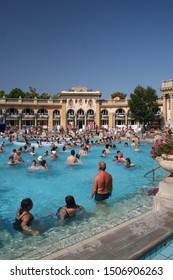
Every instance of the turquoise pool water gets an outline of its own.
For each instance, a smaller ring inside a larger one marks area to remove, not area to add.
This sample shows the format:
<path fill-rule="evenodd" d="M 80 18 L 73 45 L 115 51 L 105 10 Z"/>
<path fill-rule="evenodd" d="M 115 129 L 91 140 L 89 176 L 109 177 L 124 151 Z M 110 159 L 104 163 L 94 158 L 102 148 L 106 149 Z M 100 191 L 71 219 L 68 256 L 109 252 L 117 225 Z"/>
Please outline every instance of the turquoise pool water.
<path fill-rule="evenodd" d="M 146 172 L 157 166 L 157 162 L 150 158 L 151 145 L 147 144 L 141 144 L 140 148 L 141 152 L 135 152 L 131 146 L 125 147 L 121 144 L 117 144 L 117 149 L 113 150 L 111 154 L 107 154 L 106 158 L 100 157 L 103 146 L 93 146 L 88 156 L 82 157 L 83 164 L 69 168 L 66 164 L 66 158 L 70 153 L 70 149 L 63 154 L 59 149 L 58 153 L 59 159 L 54 161 L 49 158 L 46 158 L 50 170 L 43 170 L 33 171 L 29 170 L 32 160 L 43 154 L 46 149 L 50 150 L 49 147 L 36 148 L 37 157 L 32 157 L 27 153 L 22 153 L 22 158 L 26 161 L 22 164 L 10 168 L 6 163 L 11 152 L 14 147 L 6 143 L 4 147 L 5 153 L 0 153 L 0 166 L 1 174 L 0 195 L 1 199 L 0 210 L 0 259 L 36 259 L 69 246 L 119 224 L 151 209 L 152 205 L 152 197 L 147 196 L 147 190 L 156 186 L 161 179 L 168 174 L 161 169 L 157 169 L 155 181 L 153 183 L 151 174 L 144 178 Z M 34 203 L 32 211 L 36 219 L 40 220 L 40 225 L 43 227 L 42 232 L 39 236 L 29 236 L 13 230 L 12 225 L 16 212 L 21 200 L 26 197 L 30 197 Z M 89 199 L 93 184 L 94 175 L 98 172 L 97 168 L 98 162 L 104 159 L 107 165 L 107 171 L 113 175 L 113 192 L 112 196 L 106 203 L 106 207 L 100 207 L 96 205 L 94 201 Z M 77 203 L 84 206 L 86 212 L 67 222 L 64 226 L 60 226 L 52 216 L 60 206 L 64 205 L 64 197 L 69 194 L 74 196 Z M 117 150 L 121 150 L 125 157 L 130 157 L 132 162 L 136 163 L 136 167 L 132 168 L 127 168 L 121 163 L 112 162 L 113 157 Z M 77 153 L 80 148 L 74 148 Z"/>

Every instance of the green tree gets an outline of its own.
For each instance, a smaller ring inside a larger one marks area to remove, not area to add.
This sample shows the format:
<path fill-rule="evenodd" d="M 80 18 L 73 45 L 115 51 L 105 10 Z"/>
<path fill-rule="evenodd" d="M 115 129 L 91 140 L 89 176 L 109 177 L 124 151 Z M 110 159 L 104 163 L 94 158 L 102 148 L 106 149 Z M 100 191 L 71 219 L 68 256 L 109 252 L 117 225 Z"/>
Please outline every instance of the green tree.
<path fill-rule="evenodd" d="M 18 97 L 24 98 L 25 97 L 25 93 L 20 89 L 18 88 L 16 88 L 12 90 L 11 91 L 8 95 L 8 98 L 20 98 Z"/>
<path fill-rule="evenodd" d="M 0 91 L 0 98 L 3 98 L 1 97 L 6 96 L 5 91 L 1 90 Z"/>
<path fill-rule="evenodd" d="M 148 86 L 146 89 L 139 85 L 135 88 L 134 93 L 133 93 L 130 94 L 129 106 L 132 114 L 132 117 L 136 120 L 137 120 L 142 124 L 150 124 L 150 122 L 154 121 L 155 117 L 155 115 L 159 110 L 159 108 L 157 102 L 158 97 L 155 90 L 152 88 Z"/>
<path fill-rule="evenodd" d="M 112 94 L 111 95 L 111 99 L 116 98 L 114 97 L 119 97 L 121 99 L 125 99 L 127 95 L 127 94 L 120 92 L 116 92 Z"/>
<path fill-rule="evenodd" d="M 49 99 L 51 96 L 47 93 L 43 92 L 45 93 L 40 94 L 38 98 L 41 99 Z"/>
<path fill-rule="evenodd" d="M 36 89 L 30 86 L 29 88 L 29 92 L 26 92 L 25 97 L 26 98 L 31 98 L 31 99 L 36 97 L 37 99 L 39 96 L 39 94 L 38 94 Z"/>
<path fill-rule="evenodd" d="M 54 95 L 53 94 L 52 99 L 59 99 L 59 93 L 58 93 Z"/>

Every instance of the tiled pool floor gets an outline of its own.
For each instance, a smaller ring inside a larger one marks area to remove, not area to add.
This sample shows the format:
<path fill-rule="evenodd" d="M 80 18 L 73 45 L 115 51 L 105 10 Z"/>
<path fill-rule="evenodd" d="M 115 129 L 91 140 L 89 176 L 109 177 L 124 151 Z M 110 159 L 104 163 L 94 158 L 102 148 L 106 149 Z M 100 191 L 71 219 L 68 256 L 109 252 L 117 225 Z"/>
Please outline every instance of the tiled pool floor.
<path fill-rule="evenodd" d="M 147 254 L 143 257 L 140 259 L 147 260 L 173 260 L 173 238 L 171 238 L 169 239 L 161 244 L 162 245 L 157 246 L 156 249 L 152 250 L 151 252 Z"/>

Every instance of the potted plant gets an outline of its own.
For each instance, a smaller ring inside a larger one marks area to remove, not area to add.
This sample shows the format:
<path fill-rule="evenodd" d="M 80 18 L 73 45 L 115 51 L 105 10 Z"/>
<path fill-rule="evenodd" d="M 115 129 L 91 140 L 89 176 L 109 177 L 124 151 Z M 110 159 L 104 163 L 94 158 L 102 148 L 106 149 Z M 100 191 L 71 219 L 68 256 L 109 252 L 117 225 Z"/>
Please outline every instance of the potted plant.
<path fill-rule="evenodd" d="M 173 142 L 169 136 L 167 136 L 165 140 L 161 139 L 157 140 L 152 148 L 151 153 L 151 157 L 154 159 L 156 159 L 160 166 L 167 171 L 173 175 Z"/>

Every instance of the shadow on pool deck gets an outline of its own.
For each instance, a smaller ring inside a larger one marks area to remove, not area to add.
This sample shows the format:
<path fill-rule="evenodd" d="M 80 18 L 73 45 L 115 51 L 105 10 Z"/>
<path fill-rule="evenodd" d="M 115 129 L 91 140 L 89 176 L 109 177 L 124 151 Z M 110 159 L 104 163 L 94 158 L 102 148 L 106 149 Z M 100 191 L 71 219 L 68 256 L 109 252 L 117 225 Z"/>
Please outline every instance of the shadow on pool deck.
<path fill-rule="evenodd" d="M 159 245 L 168 238 L 173 235 L 173 209 L 166 209 L 161 211 L 155 212 L 150 211 L 138 217 L 120 225 L 74 245 L 62 250 L 46 256 L 40 259 L 47 260 L 93 260 L 133 260 L 138 259 L 145 254 L 152 250 L 155 246 Z"/>

